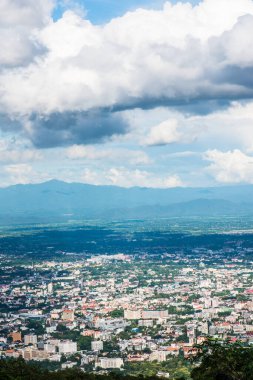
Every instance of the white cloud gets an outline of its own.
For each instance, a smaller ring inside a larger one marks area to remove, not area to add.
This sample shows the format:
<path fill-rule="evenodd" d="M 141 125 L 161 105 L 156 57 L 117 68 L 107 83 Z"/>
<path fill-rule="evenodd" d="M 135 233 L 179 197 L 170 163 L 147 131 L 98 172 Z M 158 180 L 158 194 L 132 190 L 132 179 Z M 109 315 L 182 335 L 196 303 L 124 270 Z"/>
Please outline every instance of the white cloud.
<path fill-rule="evenodd" d="M 179 131 L 178 124 L 177 120 L 173 119 L 171 120 L 167 120 L 153 127 L 146 138 L 144 138 L 144 145 L 164 145 L 180 141 L 181 137 L 182 137 Z"/>
<path fill-rule="evenodd" d="M 33 161 L 41 159 L 41 154 L 34 150 L 26 150 L 22 151 L 20 150 L 4 151 L 0 150 L 0 162 L 26 162 Z"/>
<path fill-rule="evenodd" d="M 50 16 L 53 6 L 53 0 L 2 0 L 0 2 L 0 44 L 1 48 L 0 53 L 0 65 L 13 65 L 13 66 L 29 62 L 38 51 L 39 47 L 35 34 L 36 30 L 40 29 L 49 24 L 50 20 Z"/>
<path fill-rule="evenodd" d="M 81 159 L 95 161 L 97 160 L 102 161 L 106 160 L 106 162 L 123 162 L 127 161 L 129 164 L 136 165 L 146 165 L 151 163 L 151 161 L 146 153 L 142 151 L 138 150 L 132 150 L 124 148 L 99 149 L 92 146 L 74 145 L 66 149 L 66 155 L 68 159 L 75 160 L 79 160 Z"/>
<path fill-rule="evenodd" d="M 186 158 L 195 157 L 201 155 L 197 152 L 189 151 L 183 151 L 181 152 L 171 153 L 167 155 L 167 157 L 174 158 Z"/>
<path fill-rule="evenodd" d="M 9 113 L 28 114 L 35 112 L 43 113 L 88 110 L 95 107 L 110 107 L 115 105 L 142 104 L 163 101 L 164 99 L 180 101 L 202 97 L 216 97 L 245 96 L 253 92 L 240 82 L 240 74 L 236 83 L 232 77 L 228 81 L 222 70 L 229 70 L 231 65 L 253 65 L 251 52 L 249 47 L 252 24 L 249 18 L 238 19 L 247 14 L 253 15 L 253 0 L 204 0 L 199 6 L 193 7 L 188 4 L 177 4 L 173 6 L 168 2 L 164 4 L 164 9 L 160 11 L 140 9 L 115 19 L 103 26 L 95 26 L 72 11 L 65 12 L 62 18 L 56 22 L 48 21 L 46 26 L 42 25 L 36 35 L 38 45 L 44 47 L 46 53 L 30 65 L 18 69 L 3 71 L 0 76 L 1 94 L 0 109 Z M 232 44 L 227 42 L 234 40 L 235 34 L 240 42 L 240 47 L 245 61 L 241 62 L 241 55 L 232 52 Z M 36 9 L 31 0 L 26 0 L 27 8 Z M 26 22 L 22 18 L 18 25 Z M 44 13 L 48 10 L 48 6 L 43 8 Z M 11 19 L 8 25 L 14 26 Z"/>
<path fill-rule="evenodd" d="M 151 128 L 151 129 L 148 135 L 144 140 L 144 145 L 165 145 L 180 141 L 181 135 L 178 130 L 178 124 L 177 120 L 167 120 Z"/>
<path fill-rule="evenodd" d="M 8 179 L 9 184 L 17 184 L 15 183 L 24 184 L 29 183 L 31 182 L 31 178 L 33 174 L 33 170 L 31 165 L 25 164 L 16 164 L 14 165 L 10 165 L 5 167 L 4 169 L 5 173 L 7 173 L 9 178 Z"/>
<path fill-rule="evenodd" d="M 116 184 L 127 187 L 136 185 L 160 187 L 182 185 L 181 176 L 189 182 L 191 163 L 195 173 L 204 166 L 198 155 L 205 151 L 209 152 L 203 157 L 211 162 L 208 171 L 217 181 L 227 183 L 232 181 L 241 182 L 250 181 L 253 146 L 253 102 L 241 103 L 241 98 L 253 99 L 253 55 L 252 51 L 253 19 L 253 0 L 205 0 L 198 6 L 178 3 L 174 6 L 167 1 L 161 11 L 138 9 L 101 26 L 93 25 L 78 12 L 72 10 L 66 11 L 57 22 L 53 22 L 50 14 L 54 0 L 0 0 L 0 43 L 2 48 L 0 54 L 0 128 L 4 131 L 31 141 L 37 147 L 62 147 L 61 154 L 67 171 L 61 174 L 58 164 L 50 162 L 54 155 L 44 149 L 45 161 L 36 163 L 42 154 L 27 143 L 22 146 L 0 146 L 0 163 L 8 165 L 3 171 L 15 182 L 28 180 L 35 181 L 48 177 L 40 171 L 48 168 L 52 175 L 78 178 L 84 165 L 89 166 L 82 177 L 91 183 Z M 205 114 L 205 106 L 198 115 L 199 100 L 206 104 L 207 99 L 215 99 L 211 114 Z M 225 110 L 219 108 L 219 99 L 225 100 L 238 99 Z M 181 112 L 167 107 L 184 103 Z M 146 165 L 147 171 L 133 168 L 134 165 Z M 107 146 L 92 146 L 88 144 L 109 142 Z M 169 145 L 153 149 L 147 147 L 157 145 Z M 241 170 L 240 174 L 233 172 L 233 166 Z M 183 167 L 183 156 L 187 161 L 188 166 Z M 34 162 L 33 169 L 29 172 L 29 163 Z M 173 167 L 174 163 L 181 166 L 179 171 Z M 196 114 L 186 112 L 195 107 Z M 128 123 L 132 124 L 132 130 L 127 129 Z"/>
<path fill-rule="evenodd" d="M 226 152 L 222 152 L 217 150 L 210 150 L 205 153 L 204 159 L 211 162 L 211 165 L 206 169 L 218 182 L 223 183 L 242 183 L 240 182 L 249 183 L 253 183 L 253 157 L 245 154 L 239 150 L 235 150 Z"/>
<path fill-rule="evenodd" d="M 5 150 L 0 148 L 0 163 L 8 163 L 6 162 L 12 163 L 16 163 L 34 161 L 39 160 L 43 157 L 40 153 L 35 150 L 28 150 L 30 149 L 22 150 Z"/>
<path fill-rule="evenodd" d="M 82 181 L 86 183 L 98 185 L 113 185 L 127 188 L 137 186 L 142 187 L 161 188 L 165 188 L 180 187 L 184 185 L 178 175 L 174 175 L 164 176 L 137 169 L 135 170 L 130 170 L 126 168 L 122 167 L 117 167 L 107 170 L 109 171 L 96 172 L 87 168 L 82 175 Z"/>
<path fill-rule="evenodd" d="M 40 168 L 39 168 L 32 164 L 24 163 L 19 163 L 21 164 L 15 163 L 17 164 L 12 164 L 8 165 L 0 166 L 1 182 L 1 187 L 4 187 L 12 185 L 21 184 L 39 183 L 47 181 L 56 178 L 48 173 Z"/>
<path fill-rule="evenodd" d="M 223 64 L 235 65 L 239 65 L 241 67 L 252 67 L 253 60 L 252 41 L 252 17 L 247 15 L 238 19 L 237 23 L 231 31 L 225 32 L 221 39 L 217 39 L 210 42 L 214 44 L 212 47 L 218 52 L 218 50 L 223 51 Z"/>
<path fill-rule="evenodd" d="M 93 148 L 89 148 L 85 146 L 79 145 L 74 145 L 67 149 L 66 154 L 67 158 L 74 160 L 83 159 L 90 159 L 94 160 L 95 159 L 99 159 L 104 158 L 104 154 L 100 152 L 98 152 Z"/>
<path fill-rule="evenodd" d="M 252 132 L 253 118 L 253 102 L 249 102 L 245 104 L 241 104 L 238 102 L 233 102 L 228 109 L 223 110 L 219 110 L 208 115 L 202 116 L 193 116 L 185 119 L 182 123 L 185 126 L 183 130 L 188 132 L 199 145 L 200 148 L 203 147 L 211 149 L 215 147 L 221 150 L 235 149 L 238 148 L 249 153 L 253 151 L 253 136 Z"/>
<path fill-rule="evenodd" d="M 22 163 L 41 160 L 43 158 L 43 154 L 39 151 L 30 147 L 31 144 L 27 144 L 27 142 L 23 140 L 16 140 L 1 136 L 0 141 L 0 163 Z"/>
<path fill-rule="evenodd" d="M 183 148 L 188 145 L 191 151 L 202 152 L 209 149 L 234 149 L 238 148 L 249 153 L 253 152 L 253 136 L 252 132 L 253 118 L 253 101 L 243 103 L 237 102 L 232 102 L 228 108 L 214 111 L 208 114 L 198 115 L 184 114 L 172 109 L 160 108 L 148 111 L 138 110 L 128 111 L 126 117 L 133 126 L 130 132 L 122 137 L 120 141 L 125 141 L 130 142 L 139 141 L 140 145 L 144 143 L 151 145 L 162 145 L 176 143 L 176 146 Z"/>

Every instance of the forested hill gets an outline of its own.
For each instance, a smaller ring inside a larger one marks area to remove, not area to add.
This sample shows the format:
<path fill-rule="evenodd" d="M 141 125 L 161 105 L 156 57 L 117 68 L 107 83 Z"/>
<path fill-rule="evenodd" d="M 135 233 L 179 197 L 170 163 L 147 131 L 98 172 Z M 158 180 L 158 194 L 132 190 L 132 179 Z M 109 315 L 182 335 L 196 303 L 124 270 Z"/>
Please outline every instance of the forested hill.
<path fill-rule="evenodd" d="M 58 220 L 85 218 L 150 218 L 157 217 L 207 215 L 235 215 L 242 214 L 253 215 L 253 185 L 207 188 L 181 188 L 157 189 L 136 187 L 127 189 L 114 186 L 96 186 L 77 183 L 69 183 L 53 180 L 42 184 L 28 185 L 17 185 L 0 189 L 0 221 L 4 220 L 7 222 L 12 220 L 21 221 L 39 221 L 45 217 Z"/>

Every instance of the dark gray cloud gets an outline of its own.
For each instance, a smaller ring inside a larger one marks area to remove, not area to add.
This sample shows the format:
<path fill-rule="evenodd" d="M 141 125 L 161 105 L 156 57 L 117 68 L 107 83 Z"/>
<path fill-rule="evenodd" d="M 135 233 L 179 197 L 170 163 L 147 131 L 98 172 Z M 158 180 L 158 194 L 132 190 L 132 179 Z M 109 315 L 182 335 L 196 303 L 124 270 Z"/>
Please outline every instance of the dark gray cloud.
<path fill-rule="evenodd" d="M 216 76 L 215 80 L 220 83 L 220 82 L 224 83 L 235 84 L 243 87 L 249 90 L 249 94 L 251 98 L 252 96 L 253 82 L 253 67 L 240 67 L 233 65 L 229 66 L 227 66 L 225 70 L 220 71 Z M 237 98 L 238 100 L 238 95 Z"/>
<path fill-rule="evenodd" d="M 118 134 L 122 134 L 126 132 L 128 128 L 127 122 L 117 113 L 112 113 L 102 110 L 98 111 L 84 112 L 71 112 L 55 113 L 45 116 L 33 114 L 30 119 L 32 127 L 31 133 L 29 136 L 35 146 L 39 148 L 46 148 L 60 146 L 65 146 L 75 144 L 84 144 L 99 143 L 112 136 Z"/>

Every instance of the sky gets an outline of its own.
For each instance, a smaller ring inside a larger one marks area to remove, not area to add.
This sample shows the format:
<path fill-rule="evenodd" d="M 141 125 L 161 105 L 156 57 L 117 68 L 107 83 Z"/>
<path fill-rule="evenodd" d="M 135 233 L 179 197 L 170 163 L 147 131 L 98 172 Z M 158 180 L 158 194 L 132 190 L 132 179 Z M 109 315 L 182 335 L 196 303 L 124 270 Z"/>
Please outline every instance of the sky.
<path fill-rule="evenodd" d="M 59 1 L 55 7 L 53 12 L 53 16 L 54 20 L 59 19 L 66 10 L 70 8 L 81 11 L 92 23 L 97 24 L 102 24 L 108 22 L 113 18 L 123 16 L 127 12 L 136 10 L 138 8 L 161 10 L 163 8 L 164 0 L 88 0 L 76 1 L 66 0 L 64 1 Z M 194 5 L 198 4 L 200 0 L 193 0 L 189 2 Z M 182 0 L 181 3 L 187 3 L 189 0 Z M 177 0 L 173 0 L 171 4 L 176 4 Z"/>
<path fill-rule="evenodd" d="M 52 179 L 103 185 L 158 187 L 156 188 L 218 186 L 253 183 L 253 0 L 205 0 L 199 1 L 117 0 L 0 0 L 0 186 L 43 182 Z"/>

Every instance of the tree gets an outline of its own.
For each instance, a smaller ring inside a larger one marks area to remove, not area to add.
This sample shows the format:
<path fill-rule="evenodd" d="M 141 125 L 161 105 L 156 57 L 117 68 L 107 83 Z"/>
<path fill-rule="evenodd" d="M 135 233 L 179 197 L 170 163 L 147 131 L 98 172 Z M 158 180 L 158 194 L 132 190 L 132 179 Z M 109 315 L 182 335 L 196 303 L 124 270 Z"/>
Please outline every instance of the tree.
<path fill-rule="evenodd" d="M 232 344 L 228 342 L 222 343 L 216 340 L 209 339 L 201 345 L 197 346 L 198 350 L 198 354 L 196 359 L 200 364 L 192 370 L 191 376 L 193 380 L 253 380 L 253 348 L 244 347 L 238 343 Z"/>
<path fill-rule="evenodd" d="M 1 360 L 0 363 L 0 379 L 9 380 L 17 380 L 15 379 L 22 380 L 28 379 L 31 380 L 37 380 L 40 374 L 39 370 L 35 365 L 31 364 L 28 366 L 22 358 L 17 358 L 19 359 Z"/>
<path fill-rule="evenodd" d="M 185 367 L 181 367 L 183 368 L 179 368 L 174 372 L 174 376 L 175 380 L 189 380 L 191 379 L 191 375 L 189 369 Z"/>
<path fill-rule="evenodd" d="M 113 311 L 109 313 L 109 316 L 112 318 L 120 318 L 124 316 L 124 310 L 122 309 L 116 309 L 118 310 L 113 310 Z"/>
<path fill-rule="evenodd" d="M 73 368 L 59 371 L 55 372 L 50 372 L 40 367 L 40 364 L 34 365 L 36 364 L 26 363 L 23 359 L 19 358 L 20 359 L 0 359 L 0 379 L 7 380 L 118 380 L 122 379 L 121 373 L 113 372 L 107 375 L 92 374 L 84 373 L 81 369 L 77 368 Z M 128 375 L 124 377 L 124 380 L 144 380 L 140 373 L 140 377 L 132 377 Z M 156 378 L 152 377 L 146 380 L 152 380 Z"/>
<path fill-rule="evenodd" d="M 78 347 L 80 350 L 84 350 L 89 351 L 91 350 L 91 344 L 92 338 L 88 336 L 83 336 L 81 334 L 78 340 Z"/>
<path fill-rule="evenodd" d="M 29 320 L 28 324 L 27 325 L 28 329 L 33 330 L 34 330 L 35 334 L 39 335 L 43 335 L 45 333 L 45 329 L 43 325 L 40 321 L 32 320 L 33 319 Z"/>

